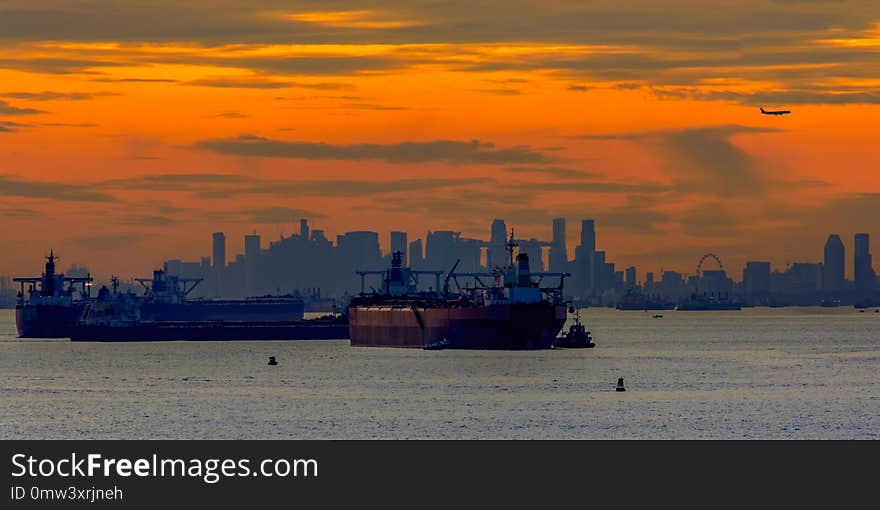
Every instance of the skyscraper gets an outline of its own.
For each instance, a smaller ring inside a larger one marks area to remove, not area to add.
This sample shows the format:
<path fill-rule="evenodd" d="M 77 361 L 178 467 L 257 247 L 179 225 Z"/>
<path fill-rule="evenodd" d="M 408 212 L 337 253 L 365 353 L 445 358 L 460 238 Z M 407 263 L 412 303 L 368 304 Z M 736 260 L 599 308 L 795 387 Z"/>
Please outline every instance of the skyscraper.
<path fill-rule="evenodd" d="M 590 252 L 594 252 L 596 248 L 595 220 L 589 219 L 590 220 L 582 220 L 581 239 L 581 245 Z"/>
<path fill-rule="evenodd" d="M 596 285 L 599 273 L 604 272 L 604 257 L 600 263 L 596 261 L 595 252 L 596 245 L 595 224 L 595 220 L 582 220 L 581 224 L 580 243 L 575 250 L 575 259 L 573 264 L 572 277 L 573 290 L 576 294 L 587 295 L 593 295 L 598 286 Z M 597 268 L 601 268 L 600 272 Z"/>
<path fill-rule="evenodd" d="M 872 289 L 874 285 L 875 276 L 872 265 L 872 257 L 870 251 L 870 241 L 869 234 L 865 233 L 856 233 L 854 237 L 854 277 L 856 289 L 864 291 Z"/>
<path fill-rule="evenodd" d="M 565 272 L 567 268 L 568 260 L 566 242 L 566 223 L 564 218 L 556 218 L 552 220 L 553 229 L 552 238 L 549 253 L 549 270 L 552 272 Z"/>
<path fill-rule="evenodd" d="M 308 220 L 305 218 L 300 218 L 300 236 L 302 240 L 309 240 L 309 231 Z"/>
<path fill-rule="evenodd" d="M 625 269 L 625 282 L 628 287 L 635 287 L 637 284 L 637 269 L 635 266 L 631 266 Z"/>
<path fill-rule="evenodd" d="M 226 264 L 226 255 L 225 234 L 222 232 L 215 232 L 213 235 L 213 268 L 217 271 L 222 270 Z"/>
<path fill-rule="evenodd" d="M 771 264 L 770 262 L 756 261 L 747 261 L 743 271 L 743 292 L 747 303 L 752 304 L 762 304 L 769 301 Z"/>
<path fill-rule="evenodd" d="M 399 251 L 402 255 L 402 263 L 405 268 L 409 266 L 407 254 L 408 243 L 407 242 L 407 233 L 400 231 L 392 231 L 390 234 L 390 247 L 391 253 L 397 252 Z"/>
<path fill-rule="evenodd" d="M 845 248 L 838 234 L 831 234 L 826 242 L 824 249 L 824 259 L 822 285 L 823 285 L 823 291 L 831 293 L 839 293 L 844 289 L 845 277 Z"/>
<path fill-rule="evenodd" d="M 507 235 L 506 222 L 502 219 L 494 219 L 490 228 L 490 241 L 487 250 L 487 265 L 489 268 L 500 267 L 505 267 L 509 262 L 506 249 Z"/>

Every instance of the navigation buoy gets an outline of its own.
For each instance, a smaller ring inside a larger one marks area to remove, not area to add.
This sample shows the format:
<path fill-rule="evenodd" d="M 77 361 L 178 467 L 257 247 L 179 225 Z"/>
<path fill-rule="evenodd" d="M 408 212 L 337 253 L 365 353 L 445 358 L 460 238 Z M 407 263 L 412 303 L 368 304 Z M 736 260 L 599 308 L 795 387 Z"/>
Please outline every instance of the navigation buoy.
<path fill-rule="evenodd" d="M 624 381 L 622 377 L 620 377 L 617 382 L 616 389 L 616 391 L 621 392 L 626 391 L 624 384 Z"/>
<path fill-rule="evenodd" d="M 273 366 L 278 364 L 276 360 L 275 356 L 270 356 L 268 361 L 268 365 Z"/>

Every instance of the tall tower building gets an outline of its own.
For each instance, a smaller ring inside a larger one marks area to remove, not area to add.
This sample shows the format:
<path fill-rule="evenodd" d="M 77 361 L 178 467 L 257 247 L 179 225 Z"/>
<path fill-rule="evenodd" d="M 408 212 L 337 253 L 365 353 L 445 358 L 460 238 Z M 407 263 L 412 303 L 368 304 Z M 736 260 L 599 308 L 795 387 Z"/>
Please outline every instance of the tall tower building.
<path fill-rule="evenodd" d="M 588 252 L 592 252 L 596 251 L 596 243 L 595 220 L 590 219 L 588 220 L 582 220 L 581 239 L 581 244 Z"/>
<path fill-rule="evenodd" d="M 552 220 L 553 228 L 553 234 L 549 252 L 549 270 L 552 272 L 566 272 L 568 261 L 566 242 L 566 223 L 564 218 L 556 218 Z"/>
<path fill-rule="evenodd" d="M 596 249 L 595 220 L 581 220 L 580 244 L 575 248 L 575 259 L 573 263 L 572 274 L 573 292 L 586 296 L 593 295 L 597 287 L 597 282 L 602 271 L 604 271 L 604 259 L 601 264 L 597 263 L 595 255 Z"/>
<path fill-rule="evenodd" d="M 404 268 L 409 266 L 407 254 L 408 245 L 406 232 L 398 231 L 392 231 L 390 234 L 390 247 L 391 253 L 397 252 L 399 251 L 402 255 L 402 262 Z"/>
<path fill-rule="evenodd" d="M 213 268 L 217 271 L 222 270 L 226 265 L 226 245 L 225 234 L 222 232 L 215 232 L 213 235 Z"/>
<path fill-rule="evenodd" d="M 838 293 L 844 289 L 845 279 L 845 248 L 838 234 L 831 234 L 828 238 L 824 247 L 824 259 L 822 285 L 825 292 Z"/>
<path fill-rule="evenodd" d="M 873 288 L 874 284 L 875 276 L 872 265 L 872 256 L 870 252 L 870 241 L 869 234 L 865 233 L 856 233 L 854 237 L 854 275 L 855 285 L 858 290 L 869 290 Z"/>
<path fill-rule="evenodd" d="M 305 218 L 300 218 L 300 238 L 303 240 L 309 240 L 309 231 L 308 220 Z"/>
<path fill-rule="evenodd" d="M 487 265 L 490 269 L 494 267 L 504 267 L 508 265 L 510 261 L 506 250 L 507 236 L 506 222 L 502 219 L 494 219 L 490 228 L 490 241 L 487 250 Z"/>

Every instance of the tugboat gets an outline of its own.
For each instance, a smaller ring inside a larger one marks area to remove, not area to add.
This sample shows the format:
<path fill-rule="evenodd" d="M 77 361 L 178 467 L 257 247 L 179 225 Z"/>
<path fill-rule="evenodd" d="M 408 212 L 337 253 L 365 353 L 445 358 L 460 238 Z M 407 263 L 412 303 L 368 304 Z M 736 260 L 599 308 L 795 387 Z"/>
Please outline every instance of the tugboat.
<path fill-rule="evenodd" d="M 21 288 L 17 295 L 16 312 L 16 323 L 18 336 L 22 338 L 68 338 L 72 330 L 89 300 L 92 280 L 90 276 L 77 278 L 67 277 L 60 273 L 55 272 L 56 257 L 51 249 L 43 273 L 40 277 L 13 278 L 13 281 L 20 284 Z M 26 291 L 25 284 L 29 284 Z M 78 290 L 77 285 L 81 286 Z"/>
<path fill-rule="evenodd" d="M 570 326 L 568 332 L 556 338 L 553 344 L 554 347 L 561 348 L 591 348 L 595 347 L 595 343 L 593 343 L 590 332 L 585 330 L 585 326 L 579 321 L 579 309 L 575 316 L 575 323 Z M 572 306 L 568 312 L 574 311 Z"/>

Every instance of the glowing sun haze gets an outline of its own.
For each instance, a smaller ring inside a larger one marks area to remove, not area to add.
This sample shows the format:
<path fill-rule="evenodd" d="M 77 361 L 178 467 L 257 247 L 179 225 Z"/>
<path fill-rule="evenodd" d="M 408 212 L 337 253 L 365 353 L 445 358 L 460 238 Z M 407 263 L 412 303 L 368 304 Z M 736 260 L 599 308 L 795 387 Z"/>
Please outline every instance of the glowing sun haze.
<path fill-rule="evenodd" d="M 5 1 L 0 6 L 0 213 L 5 249 L 0 252 L 0 274 L 38 272 L 41 256 L 50 248 L 99 274 L 142 274 L 169 258 L 193 259 L 210 254 L 211 232 L 226 231 L 230 254 L 242 251 L 242 234 L 256 230 L 267 240 L 294 232 L 302 215 L 331 236 L 350 230 L 378 230 L 385 244 L 389 230 L 406 230 L 414 240 L 430 229 L 453 229 L 485 239 L 492 218 L 504 218 L 520 237 L 550 238 L 552 217 L 566 216 L 573 248 L 581 218 L 596 218 L 599 244 L 615 262 L 644 270 L 689 269 L 703 251 L 717 252 L 735 272 L 746 259 L 786 262 L 820 260 L 823 240 L 831 232 L 840 233 L 850 251 L 854 231 L 880 236 L 880 144 L 876 143 L 880 81 L 880 3 L 873 1 L 747 0 L 706 5 L 704 1 L 486 1 L 482 2 L 388 1 Z M 760 115 L 758 107 L 792 109 L 783 117 Z"/>

